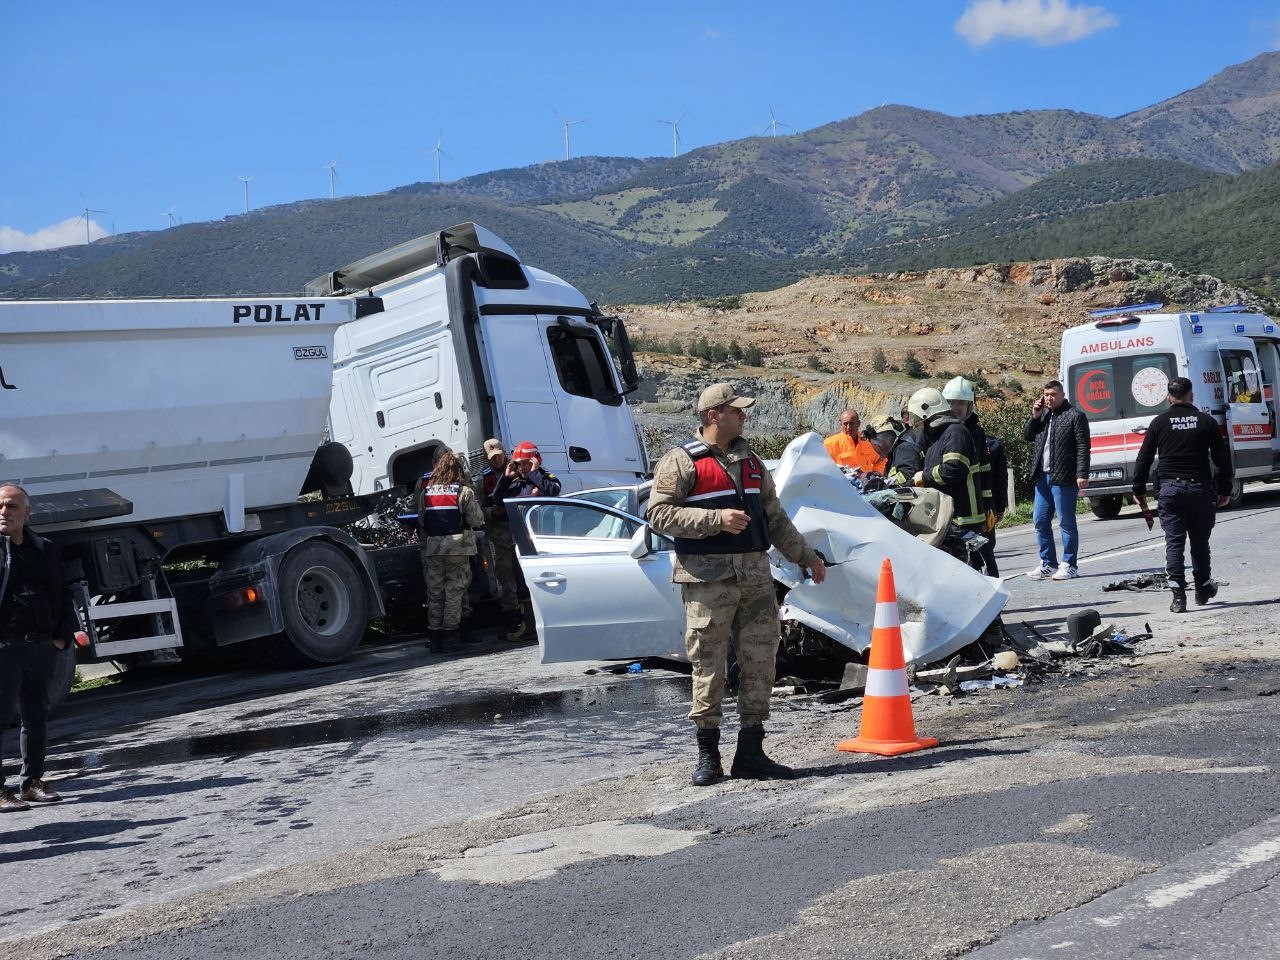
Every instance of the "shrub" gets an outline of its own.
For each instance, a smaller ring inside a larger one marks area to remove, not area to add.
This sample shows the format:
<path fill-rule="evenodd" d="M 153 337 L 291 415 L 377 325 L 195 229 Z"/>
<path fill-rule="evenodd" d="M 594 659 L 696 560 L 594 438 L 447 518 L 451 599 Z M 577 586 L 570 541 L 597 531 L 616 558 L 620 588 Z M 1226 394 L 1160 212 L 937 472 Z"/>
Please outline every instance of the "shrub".
<path fill-rule="evenodd" d="M 885 373 L 888 365 L 886 356 L 882 348 L 877 348 L 873 356 L 872 365 L 876 373 Z"/>
<path fill-rule="evenodd" d="M 914 352 L 910 352 L 904 357 L 903 370 L 907 376 L 913 379 L 920 379 L 926 377 L 926 371 L 923 364 L 915 354 Z"/>

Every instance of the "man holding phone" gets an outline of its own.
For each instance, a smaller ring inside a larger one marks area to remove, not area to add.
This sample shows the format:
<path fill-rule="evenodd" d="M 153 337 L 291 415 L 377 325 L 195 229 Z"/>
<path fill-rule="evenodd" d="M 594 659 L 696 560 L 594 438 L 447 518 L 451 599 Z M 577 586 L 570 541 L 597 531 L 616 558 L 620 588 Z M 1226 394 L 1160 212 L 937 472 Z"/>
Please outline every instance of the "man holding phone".
<path fill-rule="evenodd" d="M 498 479 L 490 500 L 490 509 L 492 514 L 505 516 L 505 501 L 527 497 L 555 497 L 561 494 L 561 483 L 556 476 L 543 468 L 540 452 L 535 444 L 528 440 L 517 444 Z M 514 642 L 530 639 L 535 635 L 534 620 L 529 602 L 522 598 L 518 608 L 519 618 L 503 635 L 503 639 Z M 490 464 L 497 460 L 495 455 Z"/>
<path fill-rule="evenodd" d="M 1033 521 L 1039 546 L 1040 565 L 1027 574 L 1030 579 L 1068 580 L 1076 577 L 1079 547 L 1076 519 L 1076 502 L 1088 483 L 1090 460 L 1090 432 L 1087 417 L 1067 401 L 1061 381 L 1051 380 L 1044 387 L 1040 396 L 1034 401 L 1030 416 L 1024 428 L 1024 440 L 1033 443 L 1030 478 L 1034 487 Z M 1061 529 L 1063 552 L 1062 562 L 1058 562 L 1052 524 L 1055 513 Z"/>

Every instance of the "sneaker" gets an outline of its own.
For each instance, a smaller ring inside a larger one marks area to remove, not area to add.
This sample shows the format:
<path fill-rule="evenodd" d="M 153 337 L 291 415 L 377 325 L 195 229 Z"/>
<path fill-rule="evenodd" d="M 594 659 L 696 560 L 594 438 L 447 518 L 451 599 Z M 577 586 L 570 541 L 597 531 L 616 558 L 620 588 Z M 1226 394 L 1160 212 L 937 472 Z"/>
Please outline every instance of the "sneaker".
<path fill-rule="evenodd" d="M 1186 613 L 1186 595 L 1184 590 L 1174 589 L 1172 593 L 1172 597 L 1170 607 L 1170 612 L 1175 613 Z"/>
<path fill-rule="evenodd" d="M 1040 566 L 1027 573 L 1028 579 L 1035 580 L 1043 580 L 1051 577 L 1054 573 L 1053 567 L 1046 563 L 1042 563 Z"/>
<path fill-rule="evenodd" d="M 1051 580 L 1060 581 L 1078 578 L 1078 572 L 1076 567 L 1067 565 L 1064 561 L 1059 566 L 1056 572 L 1051 575 Z"/>
<path fill-rule="evenodd" d="M 42 780 L 36 779 L 31 781 L 20 791 L 19 796 L 22 801 L 29 803 L 50 803 L 62 801 L 62 797 Z"/>
<path fill-rule="evenodd" d="M 1203 605 L 1207 603 L 1217 595 L 1218 590 L 1218 586 L 1215 581 L 1210 580 L 1203 584 L 1196 585 L 1194 591 L 1195 601 L 1197 605 Z"/>

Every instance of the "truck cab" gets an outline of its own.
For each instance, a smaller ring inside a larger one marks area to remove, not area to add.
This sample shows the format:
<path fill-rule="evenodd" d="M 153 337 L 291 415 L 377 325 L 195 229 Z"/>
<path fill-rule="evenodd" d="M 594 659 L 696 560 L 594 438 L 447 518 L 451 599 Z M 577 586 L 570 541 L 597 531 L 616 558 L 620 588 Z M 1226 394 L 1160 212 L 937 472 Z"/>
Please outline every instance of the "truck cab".
<path fill-rule="evenodd" d="M 1151 418 L 1166 408 L 1168 380 L 1179 375 L 1192 380 L 1194 404 L 1214 417 L 1229 442 L 1235 473 L 1232 506 L 1239 506 L 1245 482 L 1280 477 L 1280 441 L 1277 437 L 1273 387 L 1280 372 L 1279 338 L 1273 320 L 1238 306 L 1220 307 L 1201 313 L 1162 313 L 1163 303 L 1092 312 L 1092 321 L 1063 332 L 1059 373 L 1070 401 L 1089 419 L 1091 435 L 1091 467 L 1086 496 L 1095 515 L 1106 520 L 1117 515 L 1131 489 L 1135 461 Z"/>
<path fill-rule="evenodd" d="M 639 383 L 624 326 L 620 318 L 607 317 L 566 281 L 522 263 L 512 248 L 485 228 L 468 222 L 400 245 L 312 281 L 307 292 L 343 296 L 371 295 L 383 303 L 382 311 L 345 325 L 336 335 L 330 419 L 331 437 L 348 448 L 353 460 L 351 491 L 359 495 L 395 486 L 411 487 L 445 447 L 465 455 L 474 474 L 484 466 L 483 442 L 497 436 L 508 450 L 525 439 L 537 444 L 547 469 L 559 476 L 566 492 L 594 486 L 633 483 L 648 472 L 647 457 L 625 397 Z"/>

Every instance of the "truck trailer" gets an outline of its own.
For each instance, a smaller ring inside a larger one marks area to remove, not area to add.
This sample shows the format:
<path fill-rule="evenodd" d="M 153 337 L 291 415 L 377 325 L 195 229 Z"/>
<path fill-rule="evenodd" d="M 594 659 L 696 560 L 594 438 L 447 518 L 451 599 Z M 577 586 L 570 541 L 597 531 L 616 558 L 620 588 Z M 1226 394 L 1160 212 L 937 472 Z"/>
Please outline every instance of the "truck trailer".
<path fill-rule="evenodd" d="M 343 529 L 412 487 L 445 447 L 465 454 L 475 475 L 483 467 L 483 439 L 534 440 L 568 489 L 637 479 L 649 468 L 625 395 L 638 383 L 623 322 L 603 315 L 567 282 L 525 265 L 504 241 L 476 224 L 462 224 L 374 255 L 307 284 L 305 297 L 52 301 L 0 301 L 0 398 L 7 404 L 0 425 L 0 480 L 21 484 L 31 496 L 33 527 L 59 544 L 87 643 L 80 657 L 117 660 L 161 650 L 199 651 L 247 643 L 268 662 L 324 665 L 345 658 L 387 606 L 386 588 L 421 589 L 415 549 L 381 550 L 363 545 Z M 55 696 L 69 688 L 76 661 L 67 654 Z"/>

